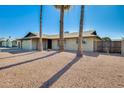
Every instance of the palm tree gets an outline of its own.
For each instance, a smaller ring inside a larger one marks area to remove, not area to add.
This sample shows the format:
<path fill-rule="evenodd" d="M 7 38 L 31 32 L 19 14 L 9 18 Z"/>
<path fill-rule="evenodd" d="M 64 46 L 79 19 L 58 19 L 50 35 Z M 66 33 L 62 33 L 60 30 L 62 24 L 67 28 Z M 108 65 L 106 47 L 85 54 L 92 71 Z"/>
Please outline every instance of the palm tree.
<path fill-rule="evenodd" d="M 39 35 L 40 37 L 39 42 L 39 46 L 38 50 L 41 51 L 43 50 L 42 39 L 42 4 L 40 7 L 40 30 Z"/>
<path fill-rule="evenodd" d="M 59 50 L 60 52 L 64 51 L 64 29 L 63 31 L 64 23 L 64 12 L 65 10 L 69 10 L 70 9 L 70 5 L 55 5 L 55 9 L 56 8 L 60 10 L 60 29 L 59 38 L 60 36 L 59 41 Z"/>
<path fill-rule="evenodd" d="M 82 38 L 83 34 L 83 28 L 84 14 L 84 5 L 81 5 L 81 10 L 80 14 L 81 12 L 80 17 L 80 26 L 79 31 L 78 44 L 77 57 L 82 57 L 83 55 L 83 47 L 82 43 L 83 37 Z"/>

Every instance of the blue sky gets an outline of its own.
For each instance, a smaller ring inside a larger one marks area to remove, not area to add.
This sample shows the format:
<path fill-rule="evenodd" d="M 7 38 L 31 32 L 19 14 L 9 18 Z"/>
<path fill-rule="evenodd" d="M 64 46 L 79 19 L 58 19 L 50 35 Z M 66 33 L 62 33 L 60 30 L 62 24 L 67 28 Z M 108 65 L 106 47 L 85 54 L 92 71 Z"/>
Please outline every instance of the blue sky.
<path fill-rule="evenodd" d="M 13 38 L 22 37 L 27 33 L 30 31 L 31 32 L 38 32 L 39 30 L 39 22 L 40 10 L 40 6 L 0 6 L 0 37 L 7 37 L 11 36 Z M 113 39 L 121 39 L 121 37 L 124 37 L 124 6 L 85 6 L 85 11 L 84 26 L 84 30 L 94 29 L 97 31 L 98 35 L 102 37 L 107 36 L 111 37 Z M 59 10 L 57 10 L 52 6 L 43 6 L 43 33 L 46 34 L 55 34 L 59 33 Z M 64 30 L 66 31 L 73 32 L 79 31 L 79 24 L 80 10 L 80 6 L 72 6 L 71 9 L 65 12 L 64 26 Z"/>

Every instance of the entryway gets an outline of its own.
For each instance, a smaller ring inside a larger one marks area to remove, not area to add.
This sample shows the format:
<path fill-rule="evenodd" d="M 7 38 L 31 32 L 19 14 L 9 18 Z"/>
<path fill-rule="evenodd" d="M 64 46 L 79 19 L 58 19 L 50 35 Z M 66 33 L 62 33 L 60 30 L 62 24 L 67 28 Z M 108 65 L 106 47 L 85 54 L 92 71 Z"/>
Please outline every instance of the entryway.
<path fill-rule="evenodd" d="M 52 40 L 50 39 L 48 39 L 48 47 L 46 48 L 51 49 L 52 49 Z"/>
<path fill-rule="evenodd" d="M 21 42 L 18 42 L 18 48 L 21 48 Z"/>

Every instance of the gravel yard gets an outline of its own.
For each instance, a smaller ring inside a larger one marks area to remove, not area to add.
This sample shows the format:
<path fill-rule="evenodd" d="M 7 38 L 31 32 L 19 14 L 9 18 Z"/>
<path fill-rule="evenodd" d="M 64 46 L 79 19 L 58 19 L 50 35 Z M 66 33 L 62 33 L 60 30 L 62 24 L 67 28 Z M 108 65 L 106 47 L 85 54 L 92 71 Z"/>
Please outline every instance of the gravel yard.
<path fill-rule="evenodd" d="M 75 58 L 76 54 L 74 53 L 68 52 L 64 52 L 60 53 L 56 51 L 46 51 L 40 52 L 36 51 L 18 52 L 19 53 L 14 52 L 10 52 L 4 51 L 6 52 L 0 52 L 0 87 L 20 87 L 30 87 L 28 88 L 34 87 L 38 88 L 39 87 L 86 87 L 124 87 L 124 57 L 123 57 L 119 55 L 112 55 L 93 53 L 84 53 L 84 57 L 82 58 Z"/>

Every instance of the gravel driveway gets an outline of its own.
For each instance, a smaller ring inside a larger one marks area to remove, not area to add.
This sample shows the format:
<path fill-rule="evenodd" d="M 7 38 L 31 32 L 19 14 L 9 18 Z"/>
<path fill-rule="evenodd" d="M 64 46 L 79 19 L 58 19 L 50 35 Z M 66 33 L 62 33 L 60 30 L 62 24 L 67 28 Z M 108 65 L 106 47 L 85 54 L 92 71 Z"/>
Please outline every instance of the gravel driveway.
<path fill-rule="evenodd" d="M 0 87 L 20 87 L 30 87 L 28 88 L 35 87 L 85 87 L 124 87 L 124 57 L 123 57 L 119 55 L 112 55 L 93 53 L 84 53 L 84 57 L 82 58 L 75 58 L 76 54 L 74 53 L 68 52 L 64 52 L 60 53 L 56 51 L 45 51 L 41 52 L 35 51 L 28 51 L 26 52 L 15 53 L 5 52 L 0 52 Z"/>

